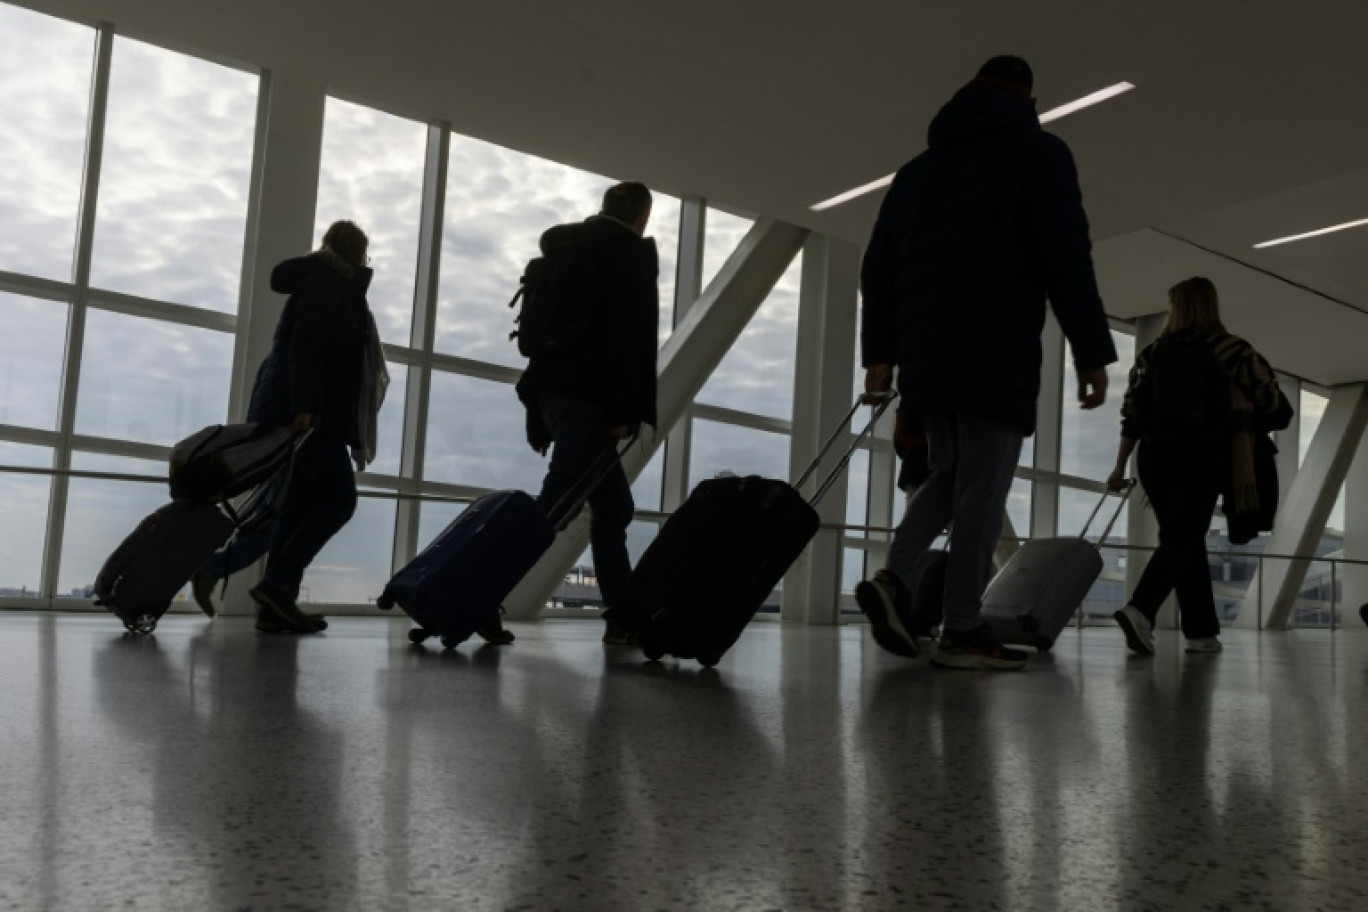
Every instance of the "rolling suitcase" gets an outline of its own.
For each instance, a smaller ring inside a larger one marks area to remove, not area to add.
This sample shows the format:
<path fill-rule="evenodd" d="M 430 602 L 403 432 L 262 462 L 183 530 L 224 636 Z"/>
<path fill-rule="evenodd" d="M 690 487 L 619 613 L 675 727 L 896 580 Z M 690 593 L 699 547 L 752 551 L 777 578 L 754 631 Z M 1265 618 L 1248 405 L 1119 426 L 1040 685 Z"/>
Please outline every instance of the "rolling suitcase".
<path fill-rule="evenodd" d="M 215 504 L 180 500 L 168 503 L 145 518 L 108 558 L 95 579 L 96 603 L 115 614 L 130 633 L 145 635 L 152 632 L 176 595 L 193 574 L 234 532 L 234 522 Z"/>
<path fill-rule="evenodd" d="M 737 639 L 819 528 L 820 521 L 814 506 L 834 483 L 895 396 L 882 400 L 870 420 L 809 501 L 798 492 L 848 426 L 862 403 L 855 405 L 796 484 L 754 476 L 713 478 L 699 483 L 682 506 L 668 520 L 642 556 L 629 581 L 623 605 L 613 611 L 613 618 L 635 632 L 646 657 L 654 662 L 666 655 L 696 659 L 706 668 L 716 664 Z"/>
<path fill-rule="evenodd" d="M 550 547 L 557 533 L 567 527 L 598 483 L 636 439 L 634 435 L 621 450 L 606 451 L 548 514 L 529 494 L 518 490 L 496 491 L 476 499 L 424 549 L 389 581 L 376 603 L 384 611 L 399 605 L 418 625 L 408 632 L 411 643 L 419 644 L 437 635 L 444 648 L 451 649 L 468 639 L 480 626 L 498 614 L 502 601 Z"/>
<path fill-rule="evenodd" d="M 1078 536 L 1029 540 L 1021 546 L 989 583 L 982 600 L 982 617 L 1002 643 L 1032 646 L 1041 652 L 1048 651 L 1073 617 L 1105 565 L 1099 549 L 1116 522 L 1132 488 L 1132 483 L 1121 492 L 1116 509 L 1096 544 L 1086 538 L 1089 528 L 1106 501 L 1109 492 L 1104 493 Z"/>

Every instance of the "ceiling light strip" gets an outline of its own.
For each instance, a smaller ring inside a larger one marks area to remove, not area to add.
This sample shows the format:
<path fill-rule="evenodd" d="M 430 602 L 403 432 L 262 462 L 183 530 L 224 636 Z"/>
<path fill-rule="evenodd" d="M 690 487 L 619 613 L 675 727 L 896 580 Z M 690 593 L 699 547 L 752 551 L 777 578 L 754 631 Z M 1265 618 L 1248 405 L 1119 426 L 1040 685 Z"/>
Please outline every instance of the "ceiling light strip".
<path fill-rule="evenodd" d="M 1115 97 L 1136 88 L 1133 83 L 1123 81 L 1052 109 L 1040 115 L 1040 123 L 1045 124 Z M 814 204 L 809 208 L 813 211 L 824 211 L 889 185 L 894 177 L 893 173 L 879 179 L 844 192 L 827 200 Z"/>
<path fill-rule="evenodd" d="M 1253 245 L 1254 249 L 1261 249 L 1306 239 L 1353 228 L 1368 225 L 1368 219 L 1361 219 L 1338 224 L 1311 231 L 1261 242 Z"/>

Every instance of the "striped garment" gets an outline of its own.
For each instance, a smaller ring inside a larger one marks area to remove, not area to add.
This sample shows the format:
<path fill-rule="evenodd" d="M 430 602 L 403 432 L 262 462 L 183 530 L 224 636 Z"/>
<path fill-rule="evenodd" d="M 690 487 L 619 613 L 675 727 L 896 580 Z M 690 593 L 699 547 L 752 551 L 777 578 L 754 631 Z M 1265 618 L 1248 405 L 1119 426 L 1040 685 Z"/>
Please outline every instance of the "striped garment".
<path fill-rule="evenodd" d="M 1234 388 L 1243 393 L 1252 405 L 1254 412 L 1268 415 L 1278 410 L 1281 402 L 1281 392 L 1270 365 L 1245 339 L 1228 333 L 1216 333 L 1207 339 Z M 1142 434 L 1131 424 L 1134 413 L 1133 397 L 1138 379 L 1147 372 L 1155 342 L 1151 343 L 1138 354 L 1130 372 L 1127 388 L 1121 406 L 1121 436 L 1137 440 Z"/>

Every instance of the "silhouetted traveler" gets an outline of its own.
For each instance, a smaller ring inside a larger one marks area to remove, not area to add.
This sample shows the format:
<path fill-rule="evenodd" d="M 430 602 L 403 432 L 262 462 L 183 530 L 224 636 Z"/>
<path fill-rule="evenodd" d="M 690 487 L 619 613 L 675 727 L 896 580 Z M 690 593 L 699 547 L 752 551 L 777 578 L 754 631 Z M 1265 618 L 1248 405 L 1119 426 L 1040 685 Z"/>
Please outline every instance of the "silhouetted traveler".
<path fill-rule="evenodd" d="M 1220 319 L 1217 290 L 1209 279 L 1194 276 L 1170 288 L 1168 320 L 1158 339 L 1137 354 L 1121 409 L 1121 432 L 1116 464 L 1106 484 L 1115 491 L 1124 486 L 1130 457 L 1138 442 L 1137 470 L 1159 525 L 1159 543 L 1126 605 L 1114 615 L 1133 651 L 1146 655 L 1156 652 L 1152 628 L 1161 605 L 1171 592 L 1176 592 L 1188 652 L 1220 653 L 1220 624 L 1215 607 L 1206 543 L 1218 497 L 1233 485 L 1237 497 L 1259 497 L 1251 463 L 1233 442 L 1241 435 L 1287 425 L 1292 413 L 1266 360 L 1246 341 L 1227 332 Z"/>
<path fill-rule="evenodd" d="M 300 431 L 313 430 L 295 454 L 292 473 L 271 532 L 264 579 L 249 593 L 259 606 L 257 628 L 266 632 L 313 633 L 327 628 L 325 619 L 303 612 L 296 603 L 304 573 L 316 555 L 353 514 L 358 499 L 354 471 L 374 457 L 376 416 L 388 377 L 366 294 L 372 275 L 367 254 L 368 238 L 353 222 L 339 220 L 326 231 L 320 250 L 276 265 L 271 280 L 273 290 L 290 295 L 275 331 L 272 349 L 259 372 L 247 418 L 269 427 L 291 426 Z"/>
<path fill-rule="evenodd" d="M 920 649 L 900 620 L 916 561 L 948 525 L 952 529 L 944 596 L 944 625 L 933 662 L 954 668 L 1020 668 L 1027 654 L 1002 646 L 981 621 L 981 596 L 993 570 L 992 559 L 1023 437 L 1034 432 L 1047 298 L 1072 348 L 1082 408 L 1094 408 L 1105 400 L 1107 364 L 1117 360 L 1092 268 L 1088 227 L 1072 157 L 1064 142 L 1042 131 L 1033 105 L 1031 69 L 1020 57 L 995 57 L 939 111 L 929 127 L 928 149 L 899 170 L 880 210 L 862 265 L 862 357 L 869 394 L 889 389 L 897 365 L 901 411 L 925 427 L 930 474 L 912 497 L 892 541 L 887 567 L 856 587 L 856 598 L 882 648 L 911 657 Z"/>
<path fill-rule="evenodd" d="M 653 201 L 646 185 L 630 181 L 613 186 L 604 195 L 601 213 L 582 222 L 555 226 L 541 235 L 541 252 L 552 264 L 548 292 L 562 318 L 554 347 L 532 356 L 516 390 L 529 412 L 529 443 L 541 453 L 551 446 L 550 465 L 537 501 L 549 511 L 582 477 L 600 454 L 632 435 L 642 422 L 655 426 L 658 299 L 658 259 L 654 240 L 644 237 Z M 604 643 L 630 645 L 631 635 L 614 621 L 611 607 L 618 603 L 631 571 L 625 536 L 635 510 L 630 487 L 621 466 L 616 464 L 589 495 L 591 550 L 607 619 Z"/>

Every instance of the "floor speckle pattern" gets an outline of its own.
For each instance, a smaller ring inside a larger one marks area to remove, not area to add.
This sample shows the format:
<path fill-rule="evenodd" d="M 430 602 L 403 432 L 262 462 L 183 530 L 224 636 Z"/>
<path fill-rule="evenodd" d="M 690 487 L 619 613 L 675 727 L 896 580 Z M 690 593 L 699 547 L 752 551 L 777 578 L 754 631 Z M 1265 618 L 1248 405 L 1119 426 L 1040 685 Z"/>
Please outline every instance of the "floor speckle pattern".
<path fill-rule="evenodd" d="M 1158 657 L 1131 657 L 1114 629 L 1072 631 L 1023 673 L 948 672 L 879 652 L 864 629 L 755 624 L 715 671 L 676 661 L 646 665 L 634 650 L 603 647 L 597 621 L 514 624 L 514 646 L 411 647 L 402 621 L 341 617 L 320 637 L 257 636 L 247 619 L 168 616 L 152 638 L 126 638 L 109 616 L 0 612 L 0 908 L 26 910 L 897 910 L 1368 910 L 1368 630 L 1227 633 L 1223 656 L 1185 656 L 1175 634 L 1160 633 Z"/>

